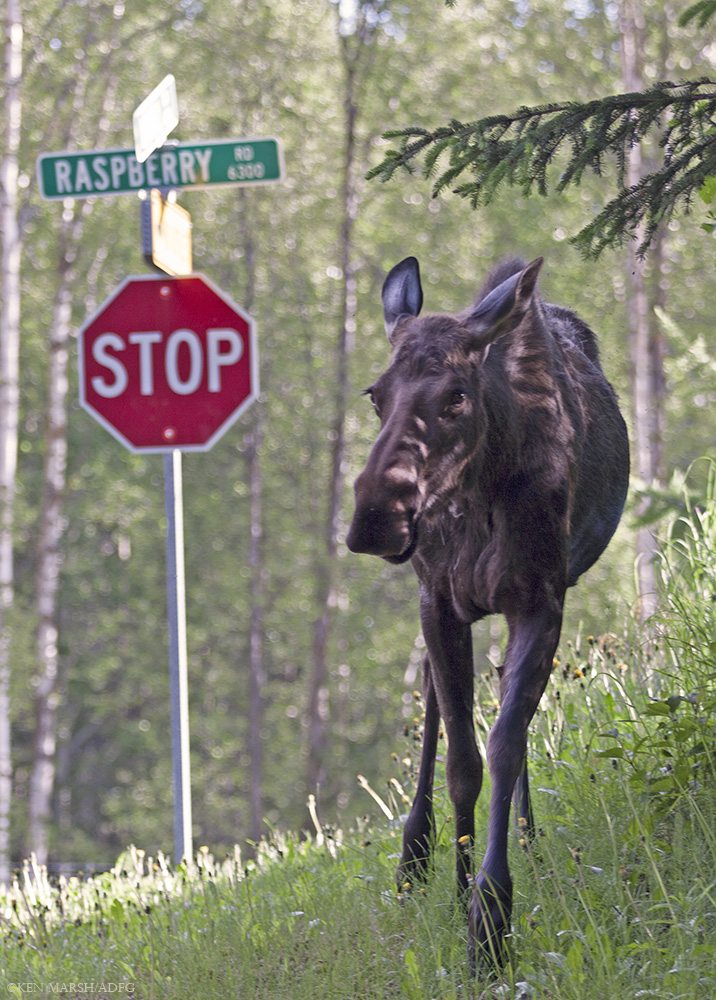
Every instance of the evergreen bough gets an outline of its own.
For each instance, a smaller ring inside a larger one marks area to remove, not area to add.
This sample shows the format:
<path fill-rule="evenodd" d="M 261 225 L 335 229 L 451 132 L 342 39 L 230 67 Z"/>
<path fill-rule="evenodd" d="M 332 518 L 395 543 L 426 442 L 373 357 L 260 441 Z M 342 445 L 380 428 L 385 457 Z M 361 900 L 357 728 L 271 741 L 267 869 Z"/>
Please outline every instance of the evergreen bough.
<path fill-rule="evenodd" d="M 679 18 L 679 25 L 683 27 L 693 20 L 695 20 L 700 28 L 704 28 L 706 24 L 716 13 L 716 0 L 699 0 L 685 10 Z"/>
<path fill-rule="evenodd" d="M 639 238 L 638 253 L 644 256 L 660 223 L 669 219 L 677 207 L 688 209 L 696 192 L 709 201 L 716 170 L 716 83 L 704 78 L 687 82 L 659 82 L 643 92 L 614 95 L 584 103 L 568 102 L 518 108 L 513 114 L 489 116 L 467 124 L 456 120 L 432 131 L 415 126 L 389 131 L 383 136 L 398 143 L 367 176 L 389 180 L 400 167 L 412 172 L 421 156 L 425 177 L 434 177 L 433 196 L 450 187 L 476 208 L 490 203 L 502 183 L 519 188 L 524 195 L 549 193 L 550 167 L 560 172 L 552 185 L 557 192 L 579 185 L 587 169 L 601 177 L 606 157 L 616 158 L 619 193 L 571 240 L 586 257 L 597 257 L 605 248 L 619 246 L 626 236 Z M 629 150 L 655 132 L 663 152 L 660 165 L 631 187 L 624 184 Z M 705 0 L 686 11 L 694 17 L 711 16 L 716 0 Z"/>

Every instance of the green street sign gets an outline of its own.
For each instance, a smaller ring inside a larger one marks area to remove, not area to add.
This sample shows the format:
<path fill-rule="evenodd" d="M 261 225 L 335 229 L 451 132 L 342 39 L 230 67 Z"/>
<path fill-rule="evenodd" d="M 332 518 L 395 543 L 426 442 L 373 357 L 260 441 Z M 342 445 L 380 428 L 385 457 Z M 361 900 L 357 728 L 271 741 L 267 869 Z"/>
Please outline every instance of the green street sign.
<path fill-rule="evenodd" d="M 37 159 L 37 170 L 41 196 L 47 200 L 128 194 L 155 188 L 198 188 L 227 185 L 256 185 L 280 182 L 283 177 L 283 158 L 278 139 L 239 139 L 185 143 L 161 147 L 142 163 L 138 162 L 134 149 L 97 150 L 78 153 L 70 152 L 43 154 Z"/>

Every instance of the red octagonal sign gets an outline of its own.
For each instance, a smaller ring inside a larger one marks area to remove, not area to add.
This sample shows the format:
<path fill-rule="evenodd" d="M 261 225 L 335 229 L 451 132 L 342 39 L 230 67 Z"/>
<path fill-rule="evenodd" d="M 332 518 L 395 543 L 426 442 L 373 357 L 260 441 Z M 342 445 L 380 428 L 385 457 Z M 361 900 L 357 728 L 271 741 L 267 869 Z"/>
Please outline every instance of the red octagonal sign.
<path fill-rule="evenodd" d="M 164 452 L 177 448 L 183 450 L 208 450 L 258 395 L 258 359 L 253 319 L 203 275 L 180 277 L 128 277 L 81 328 L 79 338 L 80 401 L 83 407 L 125 446 L 135 452 Z"/>

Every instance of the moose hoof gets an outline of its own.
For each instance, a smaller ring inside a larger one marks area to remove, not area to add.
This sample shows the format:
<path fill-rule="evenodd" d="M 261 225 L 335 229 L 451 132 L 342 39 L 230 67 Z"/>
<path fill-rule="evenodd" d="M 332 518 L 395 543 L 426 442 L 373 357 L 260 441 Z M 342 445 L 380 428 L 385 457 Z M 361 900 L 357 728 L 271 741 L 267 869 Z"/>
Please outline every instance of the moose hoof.
<path fill-rule="evenodd" d="M 505 964 L 506 956 L 505 935 L 510 933 L 512 905 L 512 884 L 510 879 L 502 886 L 482 873 L 475 881 L 469 911 L 468 923 L 469 927 L 468 952 L 471 967 L 474 973 L 477 966 L 500 968 Z"/>

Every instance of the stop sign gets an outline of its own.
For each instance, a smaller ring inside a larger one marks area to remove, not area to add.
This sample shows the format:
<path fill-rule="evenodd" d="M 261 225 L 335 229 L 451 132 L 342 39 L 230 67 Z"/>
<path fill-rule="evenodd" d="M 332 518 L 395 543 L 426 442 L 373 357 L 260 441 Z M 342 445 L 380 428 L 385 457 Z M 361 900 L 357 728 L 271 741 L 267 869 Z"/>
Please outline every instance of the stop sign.
<path fill-rule="evenodd" d="M 126 278 L 79 331 L 80 402 L 85 409 L 130 450 L 137 452 L 157 452 L 173 450 L 208 450 L 258 395 L 258 359 L 253 319 L 203 275 L 181 277 L 143 276 Z"/>

